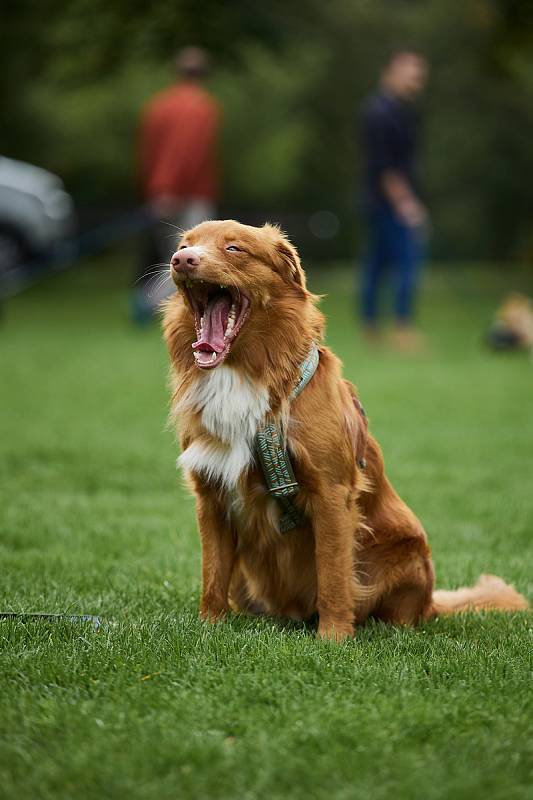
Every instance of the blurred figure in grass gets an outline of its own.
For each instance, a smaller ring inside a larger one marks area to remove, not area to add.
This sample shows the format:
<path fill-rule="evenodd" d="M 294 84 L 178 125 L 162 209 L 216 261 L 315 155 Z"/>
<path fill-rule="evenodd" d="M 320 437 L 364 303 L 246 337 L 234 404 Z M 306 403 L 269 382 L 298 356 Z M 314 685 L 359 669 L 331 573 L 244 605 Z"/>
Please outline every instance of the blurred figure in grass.
<path fill-rule="evenodd" d="M 143 111 L 140 128 L 139 167 L 143 193 L 150 219 L 150 225 L 143 249 L 133 296 L 133 313 L 135 320 L 141 323 L 150 320 L 162 299 L 174 290 L 170 282 L 157 274 L 169 263 L 178 233 L 216 215 L 215 204 L 218 192 L 217 142 L 219 133 L 220 115 L 218 104 L 204 86 L 209 66 L 207 53 L 198 47 L 188 47 L 179 52 L 176 58 L 177 81 L 175 85 L 161 92 L 150 101 Z"/>
<path fill-rule="evenodd" d="M 427 60 L 415 51 L 406 49 L 394 52 L 384 66 L 378 90 L 365 101 L 362 118 L 366 179 L 365 203 L 368 226 L 368 251 L 363 263 L 361 293 L 361 310 L 365 333 L 369 341 L 376 341 L 379 336 L 379 295 L 385 280 L 390 280 L 394 294 L 395 329 L 393 335 L 393 344 L 404 350 L 418 349 L 423 339 L 414 326 L 414 307 L 419 281 L 420 264 L 428 226 L 428 214 L 421 197 L 416 173 L 419 148 L 419 124 L 415 101 L 426 85 L 428 70 Z"/>

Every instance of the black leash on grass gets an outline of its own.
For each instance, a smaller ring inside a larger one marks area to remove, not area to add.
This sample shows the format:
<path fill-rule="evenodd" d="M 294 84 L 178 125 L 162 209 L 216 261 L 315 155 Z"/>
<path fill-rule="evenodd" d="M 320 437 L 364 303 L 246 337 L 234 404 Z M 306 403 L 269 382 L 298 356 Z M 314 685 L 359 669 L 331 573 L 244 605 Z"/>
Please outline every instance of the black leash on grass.
<path fill-rule="evenodd" d="M 0 612 L 0 620 L 5 619 L 10 619 L 22 621 L 42 621 L 57 622 L 66 621 L 76 623 L 92 623 L 97 631 L 103 624 L 101 618 L 91 615 L 80 615 L 58 614 L 42 612 L 30 613 L 6 612 Z"/>

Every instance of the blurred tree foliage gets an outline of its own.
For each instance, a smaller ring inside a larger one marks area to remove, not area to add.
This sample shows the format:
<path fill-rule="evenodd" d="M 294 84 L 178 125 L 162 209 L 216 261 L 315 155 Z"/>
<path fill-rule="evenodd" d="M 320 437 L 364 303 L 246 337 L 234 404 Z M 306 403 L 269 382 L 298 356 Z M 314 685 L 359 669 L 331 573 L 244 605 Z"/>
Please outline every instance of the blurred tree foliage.
<path fill-rule="evenodd" d="M 431 80 L 423 105 L 425 124 L 424 180 L 435 229 L 434 252 L 447 257 L 531 257 L 533 250 L 533 58 L 533 4 L 528 0 L 320 0 L 304 0 L 300 3 L 218 0 L 156 0 L 150 4 L 134 0 L 19 0 L 3 7 L 0 85 L 3 113 L 0 152 L 42 165 L 62 175 L 80 205 L 108 203 L 131 205 L 137 200 L 135 181 L 135 137 L 139 111 L 145 101 L 172 79 L 171 58 L 180 46 L 194 42 L 211 50 L 215 66 L 212 85 L 224 108 L 224 203 L 229 208 L 273 215 L 296 212 L 306 215 L 326 209 L 340 216 L 342 232 L 356 230 L 360 160 L 357 143 L 357 114 L 362 99 L 374 86 L 386 53 L 396 46 L 416 46 L 426 53 L 431 63 Z M 337 249 L 347 248 L 347 238 L 340 237 Z"/>

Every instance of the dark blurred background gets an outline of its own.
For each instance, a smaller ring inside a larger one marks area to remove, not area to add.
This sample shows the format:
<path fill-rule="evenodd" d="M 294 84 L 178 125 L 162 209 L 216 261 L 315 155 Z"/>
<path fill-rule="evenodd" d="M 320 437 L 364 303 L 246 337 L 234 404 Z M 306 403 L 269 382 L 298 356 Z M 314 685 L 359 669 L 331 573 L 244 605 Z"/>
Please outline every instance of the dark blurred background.
<path fill-rule="evenodd" d="M 208 49 L 214 62 L 209 86 L 223 107 L 223 188 L 219 213 L 246 221 L 281 220 L 308 258 L 345 258 L 357 252 L 359 235 L 357 220 L 360 161 L 356 140 L 357 114 L 363 97 L 375 86 L 383 60 L 393 46 L 417 47 L 427 56 L 432 70 L 423 103 L 424 134 L 423 181 L 433 220 L 432 258 L 526 260 L 533 258 L 533 58 L 533 4 L 527 0 L 466 0 L 460 3 L 441 0 L 303 0 L 295 5 L 280 0 L 239 2 L 163 0 L 150 4 L 129 0 L 70 0 L 69 4 L 43 0 L 18 0 L 2 10 L 0 89 L 3 118 L 0 134 L 0 154 L 41 166 L 61 177 L 74 200 L 82 230 L 136 207 L 141 202 L 134 164 L 139 113 L 146 100 L 173 80 L 172 59 L 179 47 L 193 43 Z"/>

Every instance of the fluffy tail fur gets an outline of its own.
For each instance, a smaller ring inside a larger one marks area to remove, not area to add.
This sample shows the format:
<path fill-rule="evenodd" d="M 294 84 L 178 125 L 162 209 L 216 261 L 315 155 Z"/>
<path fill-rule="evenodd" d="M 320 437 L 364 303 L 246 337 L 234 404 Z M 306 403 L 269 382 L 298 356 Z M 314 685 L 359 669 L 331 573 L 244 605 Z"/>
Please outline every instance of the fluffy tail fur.
<path fill-rule="evenodd" d="M 474 587 L 463 587 L 454 591 L 440 590 L 433 591 L 431 616 L 458 613 L 464 611 L 499 610 L 504 611 L 514 611 L 525 610 L 529 608 L 529 604 L 525 597 L 518 593 L 513 586 L 507 584 L 499 577 L 492 575 L 481 575 Z"/>

